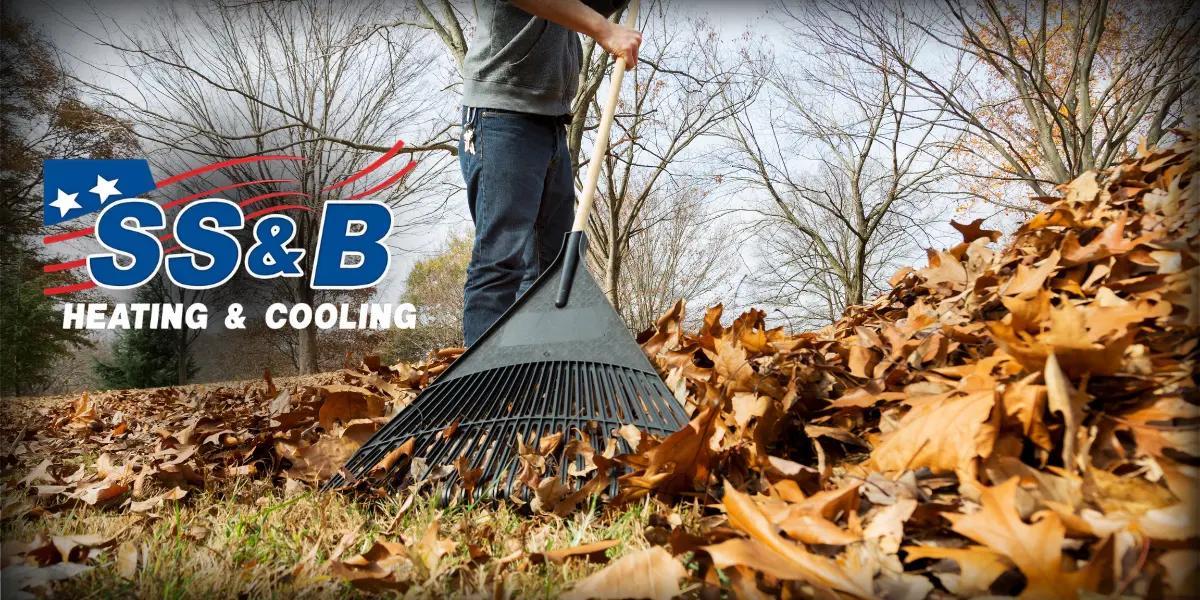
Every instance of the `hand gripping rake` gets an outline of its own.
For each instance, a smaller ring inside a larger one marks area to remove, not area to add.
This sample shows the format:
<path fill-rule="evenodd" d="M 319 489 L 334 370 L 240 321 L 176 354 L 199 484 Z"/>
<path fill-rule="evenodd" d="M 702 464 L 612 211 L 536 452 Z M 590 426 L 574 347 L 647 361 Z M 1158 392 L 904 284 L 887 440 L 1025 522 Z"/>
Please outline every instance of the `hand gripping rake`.
<path fill-rule="evenodd" d="M 328 489 L 353 483 L 373 470 L 372 479 L 380 475 L 376 465 L 387 465 L 383 480 L 396 482 L 406 472 L 417 483 L 449 464 L 469 464 L 468 473 L 482 472 L 475 484 L 475 498 L 526 495 L 516 488 L 518 467 L 517 438 L 534 448 L 543 436 L 564 432 L 563 449 L 575 429 L 602 443 L 614 430 L 628 423 L 659 436 L 675 432 L 687 422 L 687 414 L 654 370 L 585 266 L 586 236 L 584 231 L 591 209 L 626 66 L 625 59 L 616 60 L 574 225 L 555 261 L 520 299 L 467 351 L 432 384 L 366 442 L 324 486 Z M 442 503 L 450 503 L 460 497 L 461 475 L 455 471 L 442 480 Z M 411 442 L 411 451 L 401 460 L 380 461 Z M 637 2 L 631 2 L 629 22 L 636 23 Z M 566 471 L 561 451 L 557 460 L 564 478 Z M 623 440 L 617 441 L 622 451 L 632 451 Z"/>

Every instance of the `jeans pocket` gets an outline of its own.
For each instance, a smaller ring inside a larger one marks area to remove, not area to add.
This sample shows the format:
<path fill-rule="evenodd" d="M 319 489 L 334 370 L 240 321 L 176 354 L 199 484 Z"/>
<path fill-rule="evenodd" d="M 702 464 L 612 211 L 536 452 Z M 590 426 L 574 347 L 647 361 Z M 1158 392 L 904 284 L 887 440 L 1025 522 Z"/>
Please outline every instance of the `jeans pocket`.
<path fill-rule="evenodd" d="M 476 109 L 474 117 L 473 137 L 475 148 L 475 156 L 477 160 L 484 160 L 489 137 L 494 137 L 497 131 L 501 132 L 524 129 L 525 125 L 522 121 L 529 117 L 520 113 L 491 109 Z"/>

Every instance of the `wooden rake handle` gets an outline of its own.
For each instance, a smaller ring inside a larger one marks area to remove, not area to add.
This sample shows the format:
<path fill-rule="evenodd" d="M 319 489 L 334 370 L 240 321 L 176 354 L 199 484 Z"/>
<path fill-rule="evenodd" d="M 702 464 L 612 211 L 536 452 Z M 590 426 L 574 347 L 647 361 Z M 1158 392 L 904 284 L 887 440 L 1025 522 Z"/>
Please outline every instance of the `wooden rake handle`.
<path fill-rule="evenodd" d="M 608 149 L 610 133 L 627 65 L 625 58 L 619 57 L 616 61 L 610 80 L 607 99 L 602 109 L 600 123 L 576 213 L 572 231 L 584 231 L 592 208 L 603 159 Z M 626 25 L 636 28 L 640 0 L 632 0 L 629 5 Z"/>
<path fill-rule="evenodd" d="M 610 80 L 607 100 L 602 108 L 600 123 L 571 232 L 568 234 L 563 256 L 564 261 L 555 302 L 556 307 L 563 308 L 568 304 L 575 274 L 579 266 L 580 256 L 584 251 L 585 230 L 592 208 L 603 159 L 608 149 L 610 133 L 626 67 L 626 59 L 617 58 Z M 636 26 L 639 0 L 632 0 L 629 6 L 627 23 L 631 26 Z"/>

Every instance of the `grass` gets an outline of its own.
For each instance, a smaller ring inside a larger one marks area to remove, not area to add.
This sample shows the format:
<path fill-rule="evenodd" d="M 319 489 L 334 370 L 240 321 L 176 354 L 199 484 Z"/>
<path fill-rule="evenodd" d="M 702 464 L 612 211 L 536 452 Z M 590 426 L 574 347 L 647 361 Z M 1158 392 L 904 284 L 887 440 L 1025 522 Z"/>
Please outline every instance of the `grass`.
<path fill-rule="evenodd" d="M 403 597 L 553 598 L 603 565 L 572 558 L 563 564 L 533 563 L 529 554 L 613 539 L 621 542 L 606 552 L 611 559 L 648 546 L 644 531 L 653 513 L 674 511 L 694 530 L 700 508 L 666 508 L 650 501 L 610 508 L 593 499 L 590 506 L 566 518 L 530 514 L 514 504 L 491 502 L 440 508 L 427 499 L 387 495 L 371 497 L 308 490 L 286 491 L 265 478 L 231 477 L 209 480 L 205 489 L 192 489 L 179 501 L 168 501 L 150 514 L 136 514 L 118 505 L 100 508 L 80 504 L 61 507 L 44 504 L 45 512 L 0 521 L 0 541 L 6 546 L 44 536 L 97 534 L 112 541 L 87 559 L 92 570 L 56 584 L 49 591 L 51 596 L 71 598 L 141 597 L 146 598 L 269 598 L 363 597 L 370 594 L 333 575 L 333 559 L 344 561 L 369 549 L 376 540 L 404 543 L 410 554 L 418 552 L 430 523 L 438 521 L 438 538 L 454 542 L 435 574 L 418 567 Z M 31 429 L 49 424 L 45 409 L 73 402 L 77 395 L 53 397 L 5 398 L 0 443 L 12 446 Z M 29 494 L 27 488 L 11 485 L 43 457 L 25 456 L 17 468 L 5 467 L 6 494 Z M 139 563 L 131 578 L 122 577 L 117 566 L 118 548 L 125 543 L 139 548 Z M 92 468 L 99 454 L 88 449 L 60 460 L 59 464 Z M 145 498 L 167 490 L 148 487 Z M 279 386 L 298 382 L 280 377 Z M 30 494 L 31 503 L 43 502 Z"/>
<path fill-rule="evenodd" d="M 123 510 L 79 506 L 39 517 L 8 520 L 2 528 L 4 542 L 27 541 L 38 535 L 100 534 L 113 540 L 99 557 L 88 561 L 96 568 L 54 587 L 53 596 L 76 598 L 141 597 L 168 598 L 266 598 L 359 597 L 367 594 L 330 575 L 330 559 L 340 550 L 341 561 L 364 552 L 378 539 L 400 543 L 417 550 L 430 523 L 438 520 L 438 537 L 455 543 L 436 574 L 419 573 L 403 597 L 492 597 L 496 593 L 515 598 L 555 598 L 573 582 L 602 567 L 576 559 L 560 564 L 532 564 L 527 554 L 610 539 L 622 541 L 607 553 L 613 558 L 648 545 L 642 532 L 651 514 L 660 508 L 649 502 L 618 508 L 592 507 L 565 518 L 542 515 L 524 515 L 514 505 L 493 502 L 440 509 L 425 498 L 407 502 L 401 497 L 363 498 L 307 490 L 286 498 L 283 491 L 262 480 L 234 478 L 224 485 L 204 491 L 193 491 L 181 501 L 165 504 L 154 516 L 136 515 Z M 117 546 L 129 541 L 141 550 L 140 565 L 131 580 L 120 576 L 116 564 Z M 488 558 L 472 561 L 470 543 L 483 550 Z M 685 510 L 685 520 L 699 513 Z"/>

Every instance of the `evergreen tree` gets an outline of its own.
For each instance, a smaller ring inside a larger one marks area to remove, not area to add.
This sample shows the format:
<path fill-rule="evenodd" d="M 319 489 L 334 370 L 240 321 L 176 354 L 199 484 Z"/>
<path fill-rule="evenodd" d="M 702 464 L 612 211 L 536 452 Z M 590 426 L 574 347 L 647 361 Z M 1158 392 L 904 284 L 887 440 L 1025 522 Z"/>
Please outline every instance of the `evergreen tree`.
<path fill-rule="evenodd" d="M 0 393 L 30 394 L 51 379 L 54 362 L 74 348 L 90 344 L 86 331 L 62 329 L 58 298 L 44 296 L 42 289 L 71 283 L 72 272 L 43 273 L 43 265 L 63 259 L 46 256 L 38 237 L 45 234 L 41 224 L 43 161 L 50 158 L 111 158 L 137 154 L 137 144 L 128 125 L 84 103 L 57 58 L 53 47 L 26 24 L 6 13 L 0 21 L 0 214 Z M 90 297 L 76 292 L 69 300 L 82 303 Z"/>
<path fill-rule="evenodd" d="M 198 370 L 189 354 L 180 351 L 179 340 L 180 332 L 175 330 L 142 328 L 123 331 L 114 345 L 112 359 L 108 362 L 97 360 L 94 369 L 105 388 L 114 389 L 161 387 L 180 383 L 180 360 L 186 364 L 182 370 L 190 379 Z M 135 302 L 148 303 L 161 303 L 167 297 L 160 278 L 137 290 Z"/>

